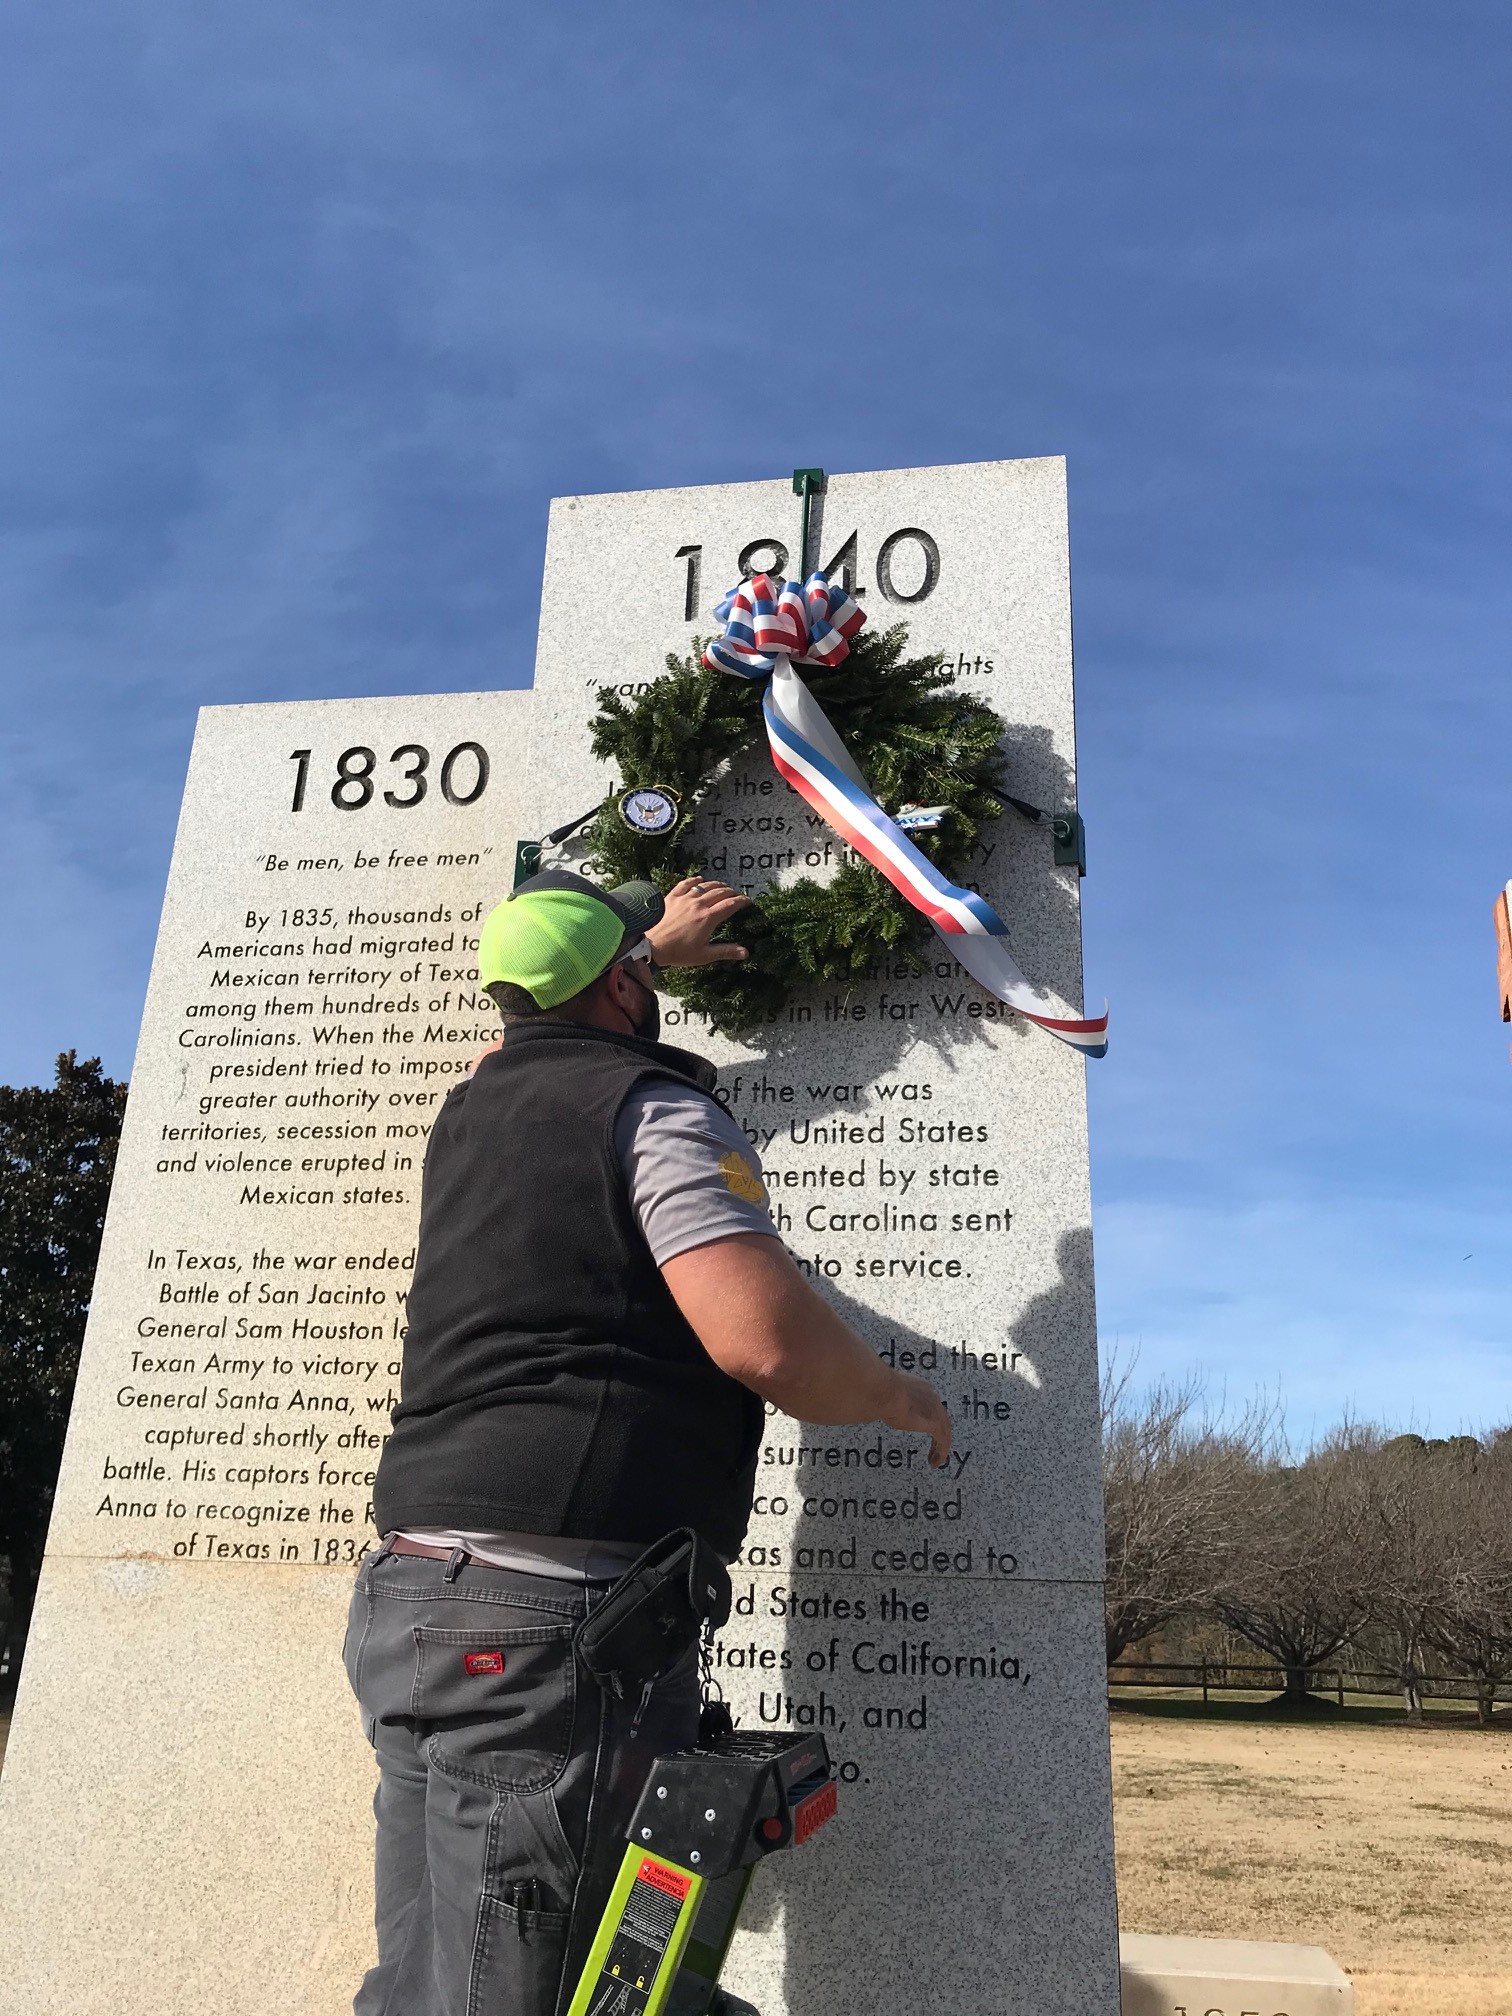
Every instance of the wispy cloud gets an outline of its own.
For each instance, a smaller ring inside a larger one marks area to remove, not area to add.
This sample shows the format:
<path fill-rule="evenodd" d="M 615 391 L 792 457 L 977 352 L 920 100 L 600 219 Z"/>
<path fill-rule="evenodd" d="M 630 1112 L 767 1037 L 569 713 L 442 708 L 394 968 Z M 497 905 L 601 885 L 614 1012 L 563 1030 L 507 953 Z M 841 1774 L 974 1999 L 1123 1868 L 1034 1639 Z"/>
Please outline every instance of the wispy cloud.
<path fill-rule="evenodd" d="M 1307 1187 L 1304 1194 L 1234 1203 L 1164 1200 L 1111 1202 L 1099 1209 L 1096 1226 L 1101 1330 L 1105 1348 L 1138 1352 L 1140 1377 L 1204 1372 L 1211 1392 L 1240 1407 L 1259 1388 L 1282 1394 L 1292 1428 L 1303 1434 L 1351 1409 L 1371 1418 L 1443 1435 L 1512 1422 L 1512 1355 L 1507 1348 L 1508 1310 L 1512 1305 L 1512 1234 L 1499 1196 L 1444 1197 L 1429 1186 L 1411 1202 Z"/>
<path fill-rule="evenodd" d="M 468 11 L 91 1 L 13 24 L 0 96 L 0 686 L 0 927 L 7 948 L 0 1077 L 33 1079 L 69 1044 L 128 1068 L 194 711 L 201 702 L 522 683 L 530 674 L 546 502 L 553 493 L 765 476 L 801 461 L 856 468 L 1059 451 L 1070 456 L 1090 986 L 1114 998 L 1115 1051 L 1091 1079 L 1104 1315 L 1170 1362 L 1208 1356 L 1239 1386 L 1273 1378 L 1322 1409 L 1380 1392 L 1404 1412 L 1425 1351 L 1446 1425 L 1503 1411 L 1505 1255 L 1495 1236 L 1511 1078 L 1493 1012 L 1488 904 L 1507 875 L 1507 585 L 1507 13 L 1488 7 L 1174 5 L 1150 14 L 1086 0 L 1047 10 L 840 0 L 824 17 L 833 88 L 795 115 L 765 87 L 813 41 L 813 16 L 782 0 L 759 20 L 647 0 L 633 22 L 607 0 L 527 16 Z"/>

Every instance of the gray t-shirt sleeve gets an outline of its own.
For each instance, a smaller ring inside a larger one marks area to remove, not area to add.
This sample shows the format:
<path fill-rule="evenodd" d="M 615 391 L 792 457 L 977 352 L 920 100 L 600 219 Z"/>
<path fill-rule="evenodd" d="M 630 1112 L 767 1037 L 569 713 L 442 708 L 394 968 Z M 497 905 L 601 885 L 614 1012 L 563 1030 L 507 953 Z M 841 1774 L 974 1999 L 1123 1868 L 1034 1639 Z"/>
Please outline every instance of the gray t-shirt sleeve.
<path fill-rule="evenodd" d="M 760 1160 L 741 1129 L 717 1103 L 694 1089 L 663 1081 L 642 1085 L 627 1098 L 616 1123 L 615 1141 L 634 1214 L 657 1265 L 707 1243 L 735 1235 L 757 1233 L 775 1237 Z"/>

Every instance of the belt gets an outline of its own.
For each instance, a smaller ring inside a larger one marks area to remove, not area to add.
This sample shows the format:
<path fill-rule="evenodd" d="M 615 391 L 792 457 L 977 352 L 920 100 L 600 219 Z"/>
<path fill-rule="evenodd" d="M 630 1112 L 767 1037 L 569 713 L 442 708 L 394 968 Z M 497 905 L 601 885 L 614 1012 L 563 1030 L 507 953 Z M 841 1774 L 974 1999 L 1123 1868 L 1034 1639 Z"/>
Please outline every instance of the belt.
<path fill-rule="evenodd" d="M 448 1548 L 428 1543 L 419 1542 L 397 1534 L 381 1543 L 380 1551 L 392 1554 L 417 1556 L 445 1561 L 458 1557 L 461 1565 L 474 1558 L 465 1548 Z"/>

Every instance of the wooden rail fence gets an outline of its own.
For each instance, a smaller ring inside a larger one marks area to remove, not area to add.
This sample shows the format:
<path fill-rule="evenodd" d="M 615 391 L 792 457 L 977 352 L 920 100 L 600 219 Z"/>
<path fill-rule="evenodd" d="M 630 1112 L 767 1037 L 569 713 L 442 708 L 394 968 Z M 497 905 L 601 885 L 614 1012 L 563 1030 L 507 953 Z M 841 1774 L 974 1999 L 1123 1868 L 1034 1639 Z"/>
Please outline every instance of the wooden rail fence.
<path fill-rule="evenodd" d="M 1202 1660 L 1194 1662 L 1116 1662 L 1107 1669 L 1109 1686 L 1164 1688 L 1170 1690 L 1200 1688 L 1203 1702 L 1208 1702 L 1211 1692 L 1281 1690 L 1285 1684 L 1285 1670 L 1273 1664 L 1254 1665 Z M 1309 1692 L 1334 1693 L 1341 1708 L 1346 1693 L 1393 1696 L 1403 1693 L 1407 1677 L 1401 1672 L 1333 1667 L 1310 1669 Z M 1476 1702 L 1482 1692 L 1475 1682 L 1462 1676 L 1441 1676 L 1417 1673 L 1417 1686 L 1423 1697 Z M 1499 1683 L 1492 1695 L 1493 1700 L 1512 1700 L 1512 1683 Z M 1154 1675 L 1185 1675 L 1181 1678 L 1158 1678 Z M 1365 1684 L 1385 1681 L 1386 1686 Z M 1261 1676 L 1240 1679 L 1234 1675 Z"/>

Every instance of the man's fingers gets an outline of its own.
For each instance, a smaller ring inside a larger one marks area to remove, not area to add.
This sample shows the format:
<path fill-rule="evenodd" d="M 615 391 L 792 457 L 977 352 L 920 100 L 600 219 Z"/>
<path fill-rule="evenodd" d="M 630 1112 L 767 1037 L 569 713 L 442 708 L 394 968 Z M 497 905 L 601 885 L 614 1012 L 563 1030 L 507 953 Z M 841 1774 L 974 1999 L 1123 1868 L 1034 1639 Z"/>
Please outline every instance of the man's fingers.
<path fill-rule="evenodd" d="M 690 953 L 677 963 L 684 967 L 694 967 L 710 964 L 744 960 L 748 955 L 747 948 L 736 944 L 720 943 L 706 945 Z"/>
<path fill-rule="evenodd" d="M 750 898 L 716 875 L 686 875 L 666 895 L 690 895 L 694 897 L 713 897 L 717 901 L 723 897 L 738 897 L 742 903 L 750 903 Z"/>
<path fill-rule="evenodd" d="M 928 1411 L 928 1417 L 920 1420 L 919 1426 L 930 1438 L 929 1462 L 931 1467 L 938 1468 L 944 1465 L 950 1453 L 953 1436 L 950 1418 L 942 1403 L 936 1401 L 936 1405 Z"/>
<path fill-rule="evenodd" d="M 943 1467 L 950 1453 L 953 1437 L 951 1418 L 938 1393 L 927 1381 L 910 1374 L 897 1373 L 896 1377 L 904 1392 L 903 1404 L 896 1414 L 884 1414 L 883 1419 L 903 1432 L 922 1433 L 930 1439 L 928 1462 L 934 1468 Z"/>
<path fill-rule="evenodd" d="M 931 1443 L 929 1460 L 933 1468 L 943 1467 L 949 1456 L 953 1439 L 953 1430 L 950 1415 L 937 1394 L 932 1392 L 931 1397 L 934 1403 L 930 1411 L 932 1416 L 927 1429 Z"/>
<path fill-rule="evenodd" d="M 726 917 L 734 915 L 752 903 L 750 897 L 725 885 L 705 883 L 699 888 L 689 890 L 689 899 L 703 917 L 716 917 L 721 921 Z"/>
<path fill-rule="evenodd" d="M 645 935 L 659 964 L 665 968 L 684 968 L 744 960 L 747 949 L 738 945 L 710 943 L 715 933 L 751 903 L 750 897 L 720 881 L 692 875 L 677 884 L 668 894 L 663 919 Z"/>

